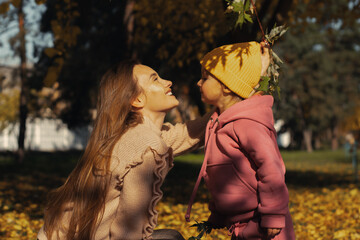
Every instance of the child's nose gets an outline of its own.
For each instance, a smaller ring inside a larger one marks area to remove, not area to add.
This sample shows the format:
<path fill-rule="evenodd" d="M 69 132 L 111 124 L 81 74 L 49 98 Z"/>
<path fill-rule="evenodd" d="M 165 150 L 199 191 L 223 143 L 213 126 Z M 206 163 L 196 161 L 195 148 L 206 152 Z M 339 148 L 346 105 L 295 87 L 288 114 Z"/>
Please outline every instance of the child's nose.
<path fill-rule="evenodd" d="M 202 83 L 202 79 L 201 79 L 197 82 L 197 86 L 200 87 L 201 87 Z"/>

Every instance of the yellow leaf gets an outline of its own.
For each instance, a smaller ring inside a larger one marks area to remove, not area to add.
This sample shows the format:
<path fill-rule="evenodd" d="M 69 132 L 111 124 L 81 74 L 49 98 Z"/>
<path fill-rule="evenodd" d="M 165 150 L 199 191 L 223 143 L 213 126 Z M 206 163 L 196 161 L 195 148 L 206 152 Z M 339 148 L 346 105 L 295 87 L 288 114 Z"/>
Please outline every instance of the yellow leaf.
<path fill-rule="evenodd" d="M 16 230 L 21 230 L 23 228 L 19 225 L 14 225 L 14 227 L 12 227 Z"/>
<path fill-rule="evenodd" d="M 53 48 L 46 48 L 44 51 L 44 52 L 49 58 L 53 58 L 55 56 L 59 54 L 59 51 Z"/>
<path fill-rule="evenodd" d="M 11 0 L 11 4 L 16 8 L 20 7 L 21 1 L 22 0 Z"/>
<path fill-rule="evenodd" d="M 358 194 L 358 190 L 356 189 L 354 189 L 350 191 L 350 195 L 353 197 L 357 196 Z"/>
<path fill-rule="evenodd" d="M 334 239 L 341 238 L 347 237 L 347 231 L 345 230 L 338 230 L 340 231 L 336 231 L 334 234 L 334 238 L 336 238 Z"/>
<path fill-rule="evenodd" d="M 46 3 L 46 0 L 35 0 L 36 4 L 40 5 Z"/>
<path fill-rule="evenodd" d="M 36 204 L 32 204 L 31 203 L 30 208 L 34 209 L 38 207 L 38 205 Z"/>
<path fill-rule="evenodd" d="M 5 14 L 9 9 L 9 2 L 4 2 L 0 4 L 0 14 Z"/>
<path fill-rule="evenodd" d="M 337 209 L 335 213 L 337 215 L 342 215 L 344 213 L 343 209 Z"/>

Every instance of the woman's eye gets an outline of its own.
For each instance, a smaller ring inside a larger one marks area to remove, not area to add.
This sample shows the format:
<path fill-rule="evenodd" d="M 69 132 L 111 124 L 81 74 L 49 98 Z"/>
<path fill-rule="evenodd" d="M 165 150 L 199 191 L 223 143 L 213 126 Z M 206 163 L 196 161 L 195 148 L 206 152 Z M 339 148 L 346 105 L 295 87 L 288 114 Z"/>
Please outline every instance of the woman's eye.
<path fill-rule="evenodd" d="M 155 80 L 153 81 L 158 81 L 158 77 L 157 77 L 153 79 Z"/>

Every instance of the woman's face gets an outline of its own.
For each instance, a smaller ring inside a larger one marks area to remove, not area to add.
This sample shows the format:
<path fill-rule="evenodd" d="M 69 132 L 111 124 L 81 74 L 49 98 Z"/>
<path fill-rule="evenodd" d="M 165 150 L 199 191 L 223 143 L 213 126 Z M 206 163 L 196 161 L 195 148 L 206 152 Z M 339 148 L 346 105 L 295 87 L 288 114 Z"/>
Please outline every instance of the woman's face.
<path fill-rule="evenodd" d="M 172 82 L 161 78 L 159 76 L 154 70 L 147 66 L 143 65 L 135 65 L 133 72 L 134 76 L 138 79 L 138 85 L 142 88 L 144 96 L 143 102 L 144 101 L 142 109 L 146 111 L 155 112 L 166 112 L 177 106 L 178 106 L 179 102 L 173 94 L 171 90 Z"/>

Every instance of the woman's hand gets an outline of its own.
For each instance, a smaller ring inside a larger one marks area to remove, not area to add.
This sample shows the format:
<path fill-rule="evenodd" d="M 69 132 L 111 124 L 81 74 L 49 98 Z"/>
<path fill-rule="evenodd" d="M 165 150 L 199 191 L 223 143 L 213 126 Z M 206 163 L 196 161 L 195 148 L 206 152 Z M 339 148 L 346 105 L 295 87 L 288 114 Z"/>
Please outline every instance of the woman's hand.
<path fill-rule="evenodd" d="M 260 43 L 261 47 L 261 61 L 262 63 L 261 76 L 266 76 L 266 73 L 270 63 L 270 58 L 269 49 L 270 47 L 266 40 L 265 40 Z"/>

